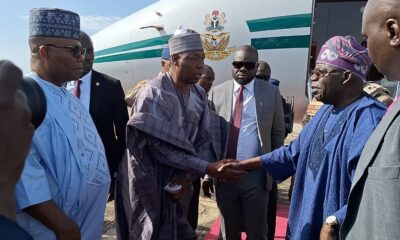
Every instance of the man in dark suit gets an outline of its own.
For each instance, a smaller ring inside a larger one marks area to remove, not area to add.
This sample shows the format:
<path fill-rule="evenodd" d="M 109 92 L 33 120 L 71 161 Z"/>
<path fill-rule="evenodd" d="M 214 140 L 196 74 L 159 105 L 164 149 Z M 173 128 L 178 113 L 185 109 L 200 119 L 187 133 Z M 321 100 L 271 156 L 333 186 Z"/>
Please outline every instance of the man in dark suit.
<path fill-rule="evenodd" d="M 67 87 L 73 94 L 79 98 L 82 103 L 89 111 L 104 145 L 110 173 L 112 179 L 108 201 L 114 200 L 114 193 L 115 173 L 122 158 L 126 147 L 125 138 L 126 125 L 128 120 L 128 114 L 126 104 L 124 99 L 125 97 L 120 81 L 111 77 L 96 71 L 92 69 L 94 58 L 94 51 L 93 44 L 90 38 L 86 33 L 81 31 L 80 36 L 81 45 L 86 51 L 81 78 L 73 83 L 69 83 Z"/>
<path fill-rule="evenodd" d="M 399 225 L 400 219 L 400 127 L 400 102 L 397 102 L 385 115 L 365 145 L 355 172 L 348 200 L 347 212 L 340 231 L 341 239 L 399 239 L 400 231 Z M 396 0 L 370 0 L 365 7 L 362 24 L 362 33 L 367 41 L 369 55 L 378 70 L 390 81 L 400 80 L 400 2 Z"/>
<path fill-rule="evenodd" d="M 258 51 L 253 47 L 245 44 L 236 50 L 232 67 L 232 75 L 234 79 L 225 82 L 215 87 L 208 98 L 214 103 L 216 112 L 228 123 L 222 129 L 222 140 L 223 158 L 229 158 L 243 160 L 249 157 L 267 153 L 283 145 L 284 141 L 284 118 L 281 98 L 278 88 L 264 81 L 256 81 L 255 77 L 258 65 Z M 222 217 L 222 233 L 224 239 L 233 240 L 239 239 L 242 231 L 246 232 L 248 239 L 266 240 L 268 228 L 267 223 L 267 209 L 269 194 L 272 188 L 273 181 L 271 177 L 261 170 L 251 171 L 237 182 L 216 182 L 216 194 L 218 206 Z"/>

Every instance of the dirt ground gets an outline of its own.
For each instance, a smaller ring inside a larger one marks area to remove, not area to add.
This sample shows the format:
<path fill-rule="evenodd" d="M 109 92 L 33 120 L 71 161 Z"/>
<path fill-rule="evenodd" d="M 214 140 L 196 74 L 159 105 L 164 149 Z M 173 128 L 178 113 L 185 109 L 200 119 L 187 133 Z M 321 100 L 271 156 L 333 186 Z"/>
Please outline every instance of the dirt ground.
<path fill-rule="evenodd" d="M 196 232 L 198 236 L 198 240 L 203 240 L 210 228 L 214 223 L 219 213 L 215 200 L 215 195 L 211 199 L 200 196 L 198 229 L 197 227 Z M 114 202 L 109 202 L 107 206 L 105 215 L 103 240 L 109 240 L 116 239 L 115 225 L 114 206 Z M 289 179 L 278 185 L 279 193 L 278 198 L 278 202 L 288 203 L 288 192 L 290 184 L 290 179 Z M 285 140 L 285 144 L 287 144 L 297 136 L 301 130 L 301 124 L 295 124 L 294 128 L 293 133 L 288 136 Z"/>

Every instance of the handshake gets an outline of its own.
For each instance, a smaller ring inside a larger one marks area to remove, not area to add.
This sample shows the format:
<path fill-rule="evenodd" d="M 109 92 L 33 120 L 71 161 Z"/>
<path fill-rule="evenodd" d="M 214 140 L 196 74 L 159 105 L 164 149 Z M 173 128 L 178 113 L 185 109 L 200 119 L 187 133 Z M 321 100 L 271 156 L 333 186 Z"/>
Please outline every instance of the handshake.
<path fill-rule="evenodd" d="M 210 163 L 207 168 L 207 174 L 213 177 L 218 178 L 222 180 L 229 181 L 236 181 L 238 180 L 248 172 L 244 169 L 244 165 L 238 161 L 234 159 L 225 159 L 212 163 Z"/>
<path fill-rule="evenodd" d="M 234 159 L 226 159 L 212 163 L 208 165 L 206 173 L 210 176 L 220 179 L 224 181 L 237 181 L 246 174 L 248 170 L 257 169 L 262 167 L 262 163 L 260 157 L 256 157 L 245 160 L 241 160 L 240 162 Z M 202 186 L 203 192 L 206 197 L 212 197 L 210 192 L 214 192 L 212 180 L 208 179 L 203 180 Z"/>

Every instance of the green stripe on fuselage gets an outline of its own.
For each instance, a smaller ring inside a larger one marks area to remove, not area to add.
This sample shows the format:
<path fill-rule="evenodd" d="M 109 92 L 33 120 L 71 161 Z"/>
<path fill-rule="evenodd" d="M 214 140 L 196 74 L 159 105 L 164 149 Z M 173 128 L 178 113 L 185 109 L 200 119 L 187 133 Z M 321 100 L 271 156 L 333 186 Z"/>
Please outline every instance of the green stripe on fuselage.
<path fill-rule="evenodd" d="M 101 57 L 97 57 L 94 62 L 95 63 L 114 62 L 119 61 L 134 60 L 138 59 L 155 58 L 160 58 L 162 51 L 162 49 L 154 49 L 150 50 L 146 50 L 144 51 L 132 52 L 119 54 L 108 56 Z"/>
<path fill-rule="evenodd" d="M 144 40 L 130 43 L 118 46 L 105 49 L 101 50 L 95 52 L 96 59 L 102 56 L 103 55 L 114 54 L 126 51 L 130 51 L 133 50 L 147 47 L 151 47 L 166 44 L 172 35 L 166 35 L 164 36 L 158 37 Z"/>
<path fill-rule="evenodd" d="M 249 28 L 250 32 L 254 32 L 271 30 L 288 29 L 295 28 L 310 27 L 311 25 L 312 19 L 312 15 L 310 14 L 300 14 L 298 15 L 292 15 L 267 18 L 251 20 L 246 21 L 247 24 Z"/>
<path fill-rule="evenodd" d="M 279 37 L 261 38 L 251 39 L 251 45 L 259 50 L 268 49 L 296 48 L 308 48 L 310 43 L 310 35 L 303 35 L 301 36 L 291 36 Z M 151 50 L 140 51 L 111 55 L 112 56 L 97 57 L 93 63 L 99 63 L 121 61 L 134 60 L 152 58 L 160 58 L 163 49 L 153 49 Z"/>
<path fill-rule="evenodd" d="M 259 38 L 251 39 L 251 45 L 257 49 L 261 50 L 264 49 L 273 49 L 294 48 L 309 48 L 310 46 L 310 35 L 302 35 L 298 36 L 289 36 L 277 37 Z"/>
<path fill-rule="evenodd" d="M 159 58 L 161 55 L 162 49 L 155 49 L 133 52 L 127 52 L 138 49 L 157 46 L 167 44 L 169 39 L 173 35 L 167 35 L 159 37 L 143 40 L 105 49 L 95 52 L 95 63 L 111 62 L 118 61 L 133 60 L 151 58 Z M 270 30 L 287 29 L 305 27 L 310 27 L 312 18 L 311 14 L 301 14 L 297 15 L 293 15 L 276 17 L 250 20 L 246 21 L 251 33 L 254 32 Z M 291 48 L 308 48 L 310 44 L 310 35 L 302 35 L 298 36 L 287 36 L 279 37 L 257 38 L 251 38 L 251 44 L 258 49 L 268 49 Z M 105 55 L 111 55 L 109 56 L 103 56 Z"/>
<path fill-rule="evenodd" d="M 279 37 L 261 38 L 251 39 L 251 45 L 255 47 L 255 48 L 259 50 L 272 49 L 295 48 L 309 48 L 310 42 L 310 35 L 303 35 L 301 36 L 291 36 Z M 160 58 L 163 49 L 153 49 L 151 50 L 139 51 L 135 52 L 131 52 L 100 57 L 96 57 L 94 63 L 114 62 L 119 61 L 136 60 L 140 59 L 155 58 Z"/>

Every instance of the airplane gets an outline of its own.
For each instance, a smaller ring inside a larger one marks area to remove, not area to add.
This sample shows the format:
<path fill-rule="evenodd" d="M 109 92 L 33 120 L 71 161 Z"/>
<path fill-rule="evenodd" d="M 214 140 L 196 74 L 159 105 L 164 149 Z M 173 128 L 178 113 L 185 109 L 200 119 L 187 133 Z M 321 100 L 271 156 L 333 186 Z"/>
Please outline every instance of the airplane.
<path fill-rule="evenodd" d="M 294 102 L 295 122 L 300 122 L 308 105 L 307 88 L 310 71 L 315 65 L 316 52 L 326 40 L 335 35 L 353 35 L 362 40 L 360 33 L 362 14 L 366 1 L 330 0 L 251 0 L 244 1 L 234 0 L 184 0 L 160 0 L 115 23 L 92 36 L 95 50 L 95 69 L 121 80 L 125 92 L 131 89 L 138 81 L 155 77 L 160 70 L 160 59 L 162 48 L 167 46 L 168 40 L 179 26 L 193 29 L 201 34 L 206 57 L 205 62 L 214 69 L 216 77 L 214 86 L 232 78 L 230 69 L 235 48 L 248 43 L 258 49 L 259 55 L 259 60 L 267 61 L 270 65 L 272 70 L 272 77 L 280 80 L 280 89 L 282 96 L 293 96 Z"/>

